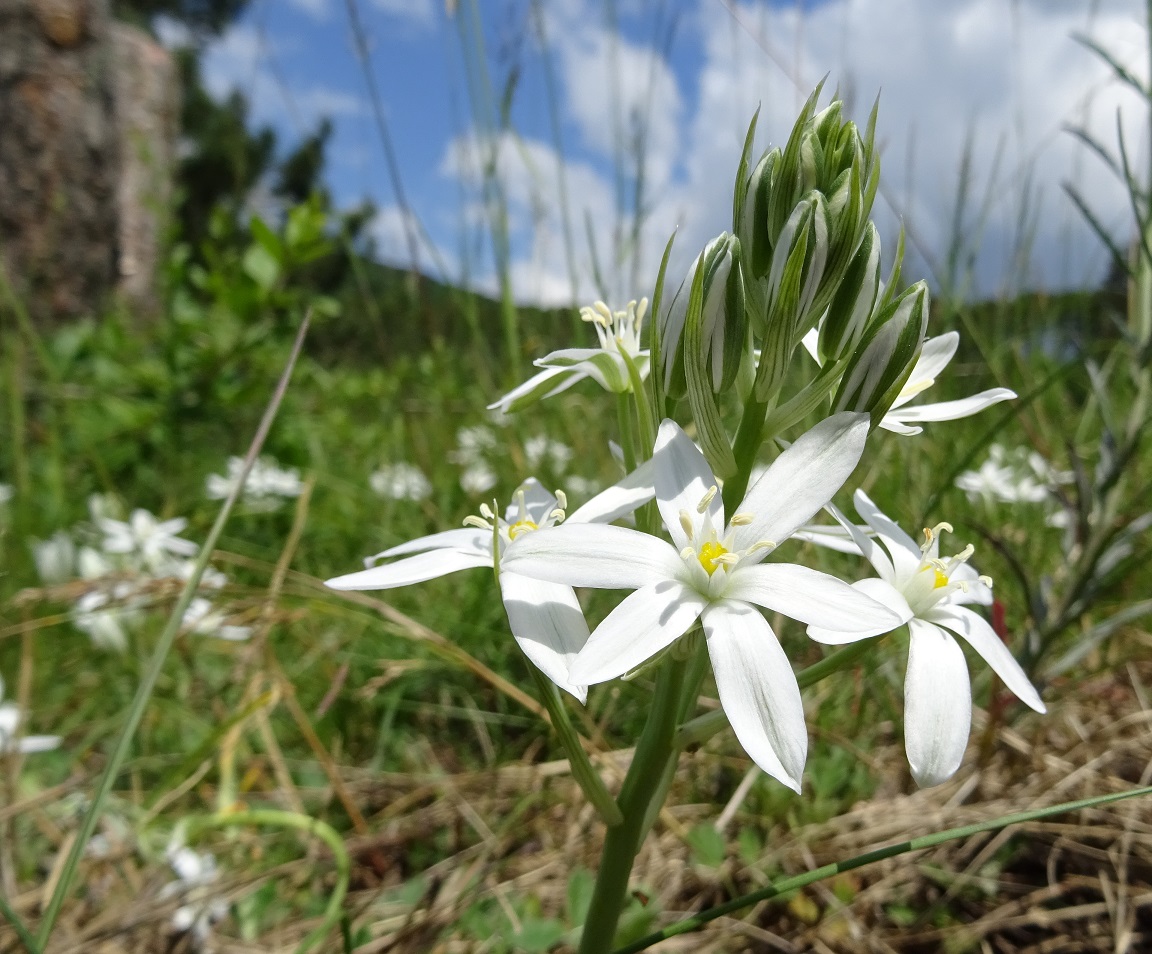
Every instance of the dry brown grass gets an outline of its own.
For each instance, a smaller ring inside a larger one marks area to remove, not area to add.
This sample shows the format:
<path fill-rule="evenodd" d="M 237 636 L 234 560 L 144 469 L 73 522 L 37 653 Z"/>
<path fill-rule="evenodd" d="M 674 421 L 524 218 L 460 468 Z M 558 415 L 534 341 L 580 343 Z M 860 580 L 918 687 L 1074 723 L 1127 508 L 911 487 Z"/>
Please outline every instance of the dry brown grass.
<path fill-rule="evenodd" d="M 1065 954 L 1152 951 L 1152 814 L 1146 801 L 1135 800 L 982 835 L 873 865 L 709 925 L 705 932 L 665 941 L 658 950 L 714 952 L 984 952 L 1000 954 Z M 1027 716 L 1013 727 L 992 724 L 987 713 L 978 712 L 967 766 L 945 786 L 907 793 L 903 767 L 884 792 L 831 821 L 775 833 L 765 854 L 750 865 L 732 847 L 720 869 L 697 865 L 683 836 L 693 825 L 723 820 L 729 831 L 748 820 L 741 805 L 687 804 L 689 782 L 674 788 L 669 804 L 636 864 L 635 881 L 646 886 L 664 919 L 674 919 L 767 884 L 767 872 L 793 874 L 911 837 L 1015 812 L 1146 784 L 1152 779 L 1152 716 L 1143 687 L 1152 682 L 1152 664 L 1140 664 L 1080 686 L 1043 717 Z M 410 954 L 482 951 L 489 946 L 453 932 L 462 914 L 482 899 L 496 900 L 516 923 L 511 901 L 532 894 L 545 912 L 562 918 L 571 865 L 594 866 L 601 828 L 559 762 L 508 765 L 490 772 L 452 772 L 426 750 L 427 773 L 376 775 L 341 767 L 344 795 L 356 801 L 368 830 L 347 840 L 354 872 L 345 910 L 372 938 L 356 951 Z M 176 903 L 159 895 L 170 876 L 161 858 L 147 863 L 131 845 L 86 863 L 81 894 L 66 907 L 51 950 L 55 954 L 133 954 L 191 949 L 167 927 Z M 220 882 L 219 893 L 235 901 L 272 878 L 292 897 L 320 896 L 331 887 L 331 866 L 322 849 L 300 839 L 299 859 L 269 868 L 259 862 L 269 840 L 295 836 L 264 831 L 218 836 L 230 859 L 249 858 L 252 873 Z M 219 926 L 214 948 L 222 954 L 291 950 L 319 921 L 288 918 L 256 944 L 236 940 L 230 919 Z M 63 857 L 71 835 L 46 808 L 80 782 L 0 810 L 0 821 L 27 814 Z M 424 872 L 425 893 L 415 904 L 398 902 L 390 890 L 413 876 L 411 857 L 433 843 L 445 858 Z M 40 884 L 23 885 L 11 900 L 18 912 L 33 923 L 53 880 L 50 868 Z M 686 781 L 712 770 L 729 741 L 684 756 L 680 777 Z M 331 785 L 323 790 L 297 788 L 293 795 L 314 809 L 334 800 Z M 877 765 L 902 766 L 902 751 L 874 751 Z M 626 754 L 602 760 L 607 778 L 619 778 Z M 0 926 L 0 952 L 20 950 L 11 928 Z M 338 937 L 331 936 L 321 950 L 341 950 Z"/>

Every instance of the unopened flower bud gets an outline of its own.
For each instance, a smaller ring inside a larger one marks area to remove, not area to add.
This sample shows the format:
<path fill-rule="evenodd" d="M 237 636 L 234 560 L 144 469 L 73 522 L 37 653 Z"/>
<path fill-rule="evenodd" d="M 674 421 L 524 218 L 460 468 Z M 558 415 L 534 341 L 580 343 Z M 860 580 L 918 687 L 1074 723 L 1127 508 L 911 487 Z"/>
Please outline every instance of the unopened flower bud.
<path fill-rule="evenodd" d="M 821 360 L 838 358 L 851 352 L 857 347 L 867 329 L 880 286 L 881 241 L 874 225 L 869 221 L 862 241 L 843 276 L 821 324 L 818 349 Z"/>
<path fill-rule="evenodd" d="M 738 372 L 746 341 L 746 325 L 740 242 L 735 236 L 723 233 L 708 244 L 692 264 L 683 282 L 660 316 L 660 347 L 665 392 L 674 397 L 684 397 L 688 386 L 687 364 L 692 361 L 715 393 L 728 390 Z M 692 291 L 698 271 L 702 273 L 702 291 L 699 310 L 692 310 Z"/>
<path fill-rule="evenodd" d="M 868 333 L 847 366 L 834 401 L 833 411 L 870 412 L 874 426 L 884 416 L 899 393 L 915 364 L 923 344 L 929 310 L 929 292 L 924 282 L 916 282 L 877 314 Z"/>

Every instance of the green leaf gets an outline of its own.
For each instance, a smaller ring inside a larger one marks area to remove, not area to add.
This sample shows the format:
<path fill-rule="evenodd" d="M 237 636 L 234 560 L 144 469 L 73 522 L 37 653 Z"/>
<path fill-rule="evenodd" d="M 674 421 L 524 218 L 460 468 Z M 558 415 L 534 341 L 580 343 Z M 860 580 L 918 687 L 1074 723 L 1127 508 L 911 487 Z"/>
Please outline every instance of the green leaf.
<path fill-rule="evenodd" d="M 726 842 L 723 834 L 716 829 L 714 825 L 706 823 L 702 823 L 689 830 L 686 839 L 692 851 L 693 861 L 710 868 L 717 868 L 724 862 L 726 855 Z"/>
<path fill-rule="evenodd" d="M 250 229 L 254 240 L 277 262 L 283 261 L 284 255 L 283 246 L 278 236 L 257 216 L 253 216 L 250 223 Z"/>
<path fill-rule="evenodd" d="M 243 260 L 243 270 L 264 292 L 270 291 L 275 285 L 280 275 L 280 263 L 261 244 L 252 244 L 246 251 Z"/>
<path fill-rule="evenodd" d="M 523 918 L 520 932 L 516 934 L 513 942 L 516 949 L 533 954 L 537 952 L 546 952 L 561 940 L 566 932 L 565 926 L 555 919 L 541 918 Z"/>

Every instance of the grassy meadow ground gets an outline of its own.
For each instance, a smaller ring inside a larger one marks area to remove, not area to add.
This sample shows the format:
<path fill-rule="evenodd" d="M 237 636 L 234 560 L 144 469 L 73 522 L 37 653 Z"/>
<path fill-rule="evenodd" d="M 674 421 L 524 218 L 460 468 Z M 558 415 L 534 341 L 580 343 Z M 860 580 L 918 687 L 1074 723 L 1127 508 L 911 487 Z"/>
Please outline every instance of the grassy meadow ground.
<path fill-rule="evenodd" d="M 484 569 L 381 593 L 334 594 L 320 584 L 389 546 L 452 526 L 532 473 L 578 502 L 619 475 L 606 443 L 616 434 L 612 401 L 587 381 L 521 417 L 496 424 L 483 409 L 556 342 L 582 340 L 575 314 L 534 315 L 517 371 L 498 347 L 461 346 L 469 327 L 461 314 L 442 315 L 443 333 L 418 349 L 383 339 L 350 359 L 339 330 L 356 321 L 353 308 L 309 337 L 264 452 L 300 475 L 304 490 L 272 507 L 240 503 L 210 563 L 227 577 L 211 595 L 226 624 L 249 628 L 242 641 L 189 631 L 177 638 L 52 942 L 53 953 L 194 950 L 172 924 L 178 908 L 212 922 L 210 947 L 220 952 L 293 951 L 320 923 L 338 879 L 332 849 L 305 831 L 253 824 L 197 829 L 196 821 L 224 809 L 278 809 L 321 820 L 339 835 L 351 859 L 343 919 L 315 949 L 373 952 L 544 951 L 563 944 L 586 901 L 602 828 L 570 779 Z M 942 400 L 1005 384 L 1022 397 L 964 420 L 929 425 L 917 440 L 888 434 L 871 446 L 852 482 L 915 528 L 947 520 L 996 584 L 1004 632 L 1042 689 L 1050 714 L 1031 714 L 973 661 L 976 720 L 964 768 L 945 786 L 916 792 L 902 751 L 902 651 L 898 641 L 806 694 L 812 742 L 802 797 L 757 774 L 729 731 L 684 755 L 669 802 L 639 860 L 627 926 L 634 934 L 810 867 L 929 831 L 1149 781 L 1152 763 L 1150 635 L 1134 617 L 1064 667 L 1051 668 L 1101 622 L 1148 597 L 1152 573 L 1140 549 L 1123 554 L 1088 606 L 1040 652 L 1023 645 L 1037 594 L 1070 563 L 1063 529 L 1047 525 L 1045 505 L 969 500 L 953 479 L 984 462 L 990 444 L 1035 449 L 1058 468 L 1091 474 L 1101 458 L 1101 392 L 1118 420 L 1131 397 L 1123 368 L 1106 365 L 1117 303 L 1099 294 L 939 308 L 930 333 L 959 328 L 966 343 L 932 394 Z M 93 785 L 181 583 L 168 578 L 137 585 L 123 649 L 100 647 L 74 621 L 75 606 L 98 584 L 74 570 L 46 582 L 33 559 L 34 545 L 63 529 L 94 546 L 89 498 L 124 519 L 136 508 L 188 522 L 180 537 L 203 542 L 221 503 L 206 496 L 206 480 L 246 450 L 290 349 L 294 319 L 250 335 L 242 325 L 205 315 L 138 330 L 116 316 L 34 338 L 6 316 L 0 329 L 0 480 L 14 489 L 0 513 L 0 670 L 6 697 L 27 711 L 26 733 L 59 735 L 54 751 L 0 755 L 0 895 L 33 926 L 59 874 Z M 1073 952 L 1152 949 L 1152 830 L 1146 805 L 1138 801 L 976 837 L 853 872 L 714 922 L 704 933 L 666 942 L 660 950 Z M 593 689 L 578 722 L 598 751 L 612 780 L 641 724 L 648 689 L 644 678 Z M 215 856 L 216 879 L 179 889 L 166 850 L 183 824 L 189 846 Z M 1094 397 L 1082 353 L 1039 347 L 1056 321 L 1069 319 L 1112 376 Z M 417 466 L 429 483 L 419 500 L 392 499 L 397 475 L 371 476 L 402 461 Z M 824 651 L 790 621 L 778 630 L 798 666 L 818 661 Z M 1150 476 L 1147 444 L 1127 470 L 1133 508 Z M 817 566 L 859 574 L 852 560 L 796 542 Z M 413 306 L 387 314 L 387 328 L 420 319 Z M 20 950 L 15 932 L 0 919 L 0 951 Z M 613 605 L 611 593 L 588 596 L 590 619 Z M 700 711 L 718 705 L 707 681 Z"/>

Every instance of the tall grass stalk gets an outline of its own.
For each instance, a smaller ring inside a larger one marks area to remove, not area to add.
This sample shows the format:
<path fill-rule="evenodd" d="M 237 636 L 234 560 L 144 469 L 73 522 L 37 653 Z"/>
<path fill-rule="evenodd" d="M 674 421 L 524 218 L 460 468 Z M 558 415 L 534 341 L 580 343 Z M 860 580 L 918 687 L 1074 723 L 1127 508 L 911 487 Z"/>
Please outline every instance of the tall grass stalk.
<path fill-rule="evenodd" d="M 46 947 L 82 857 L 129 750 L 164 664 L 182 624 L 183 617 L 194 596 L 219 539 L 264 443 L 287 389 L 292 372 L 300 355 L 311 317 L 310 310 L 302 321 L 286 365 L 249 448 L 239 475 L 203 545 L 189 577 L 151 656 L 107 764 L 100 778 L 55 888 L 42 917 L 36 939 L 39 951 Z"/>

